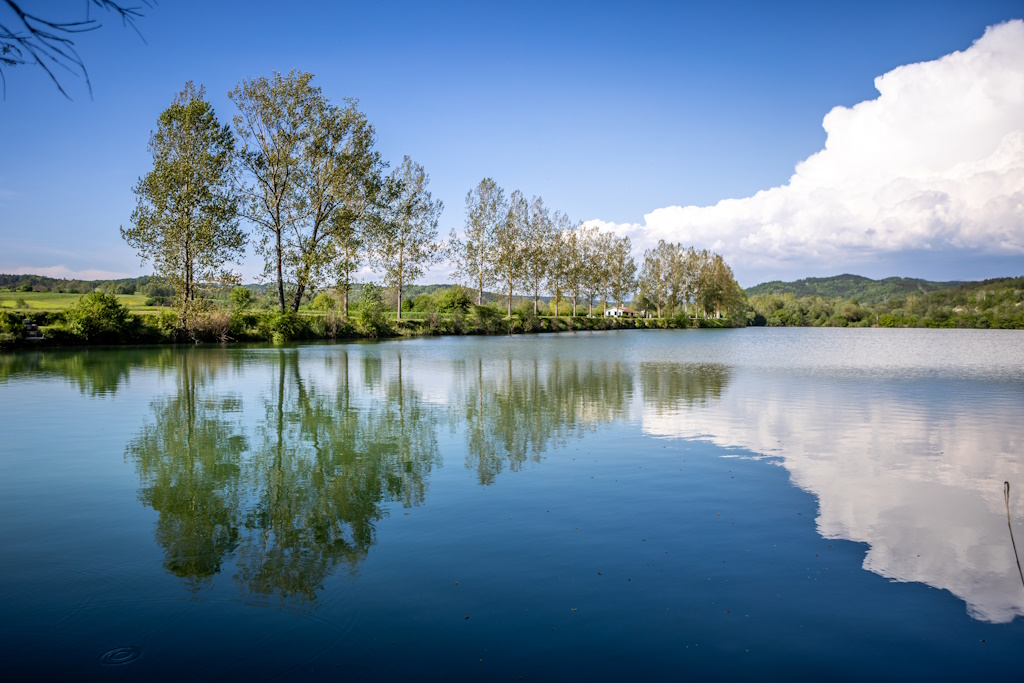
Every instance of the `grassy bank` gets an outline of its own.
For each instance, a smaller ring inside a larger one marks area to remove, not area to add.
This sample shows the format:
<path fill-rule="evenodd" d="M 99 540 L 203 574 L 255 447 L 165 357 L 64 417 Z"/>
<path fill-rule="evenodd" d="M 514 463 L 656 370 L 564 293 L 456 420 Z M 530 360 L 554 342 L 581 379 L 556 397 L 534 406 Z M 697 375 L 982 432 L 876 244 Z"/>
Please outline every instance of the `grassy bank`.
<path fill-rule="evenodd" d="M 221 308 L 212 308 L 190 314 L 186 329 L 182 328 L 178 313 L 166 309 L 133 311 L 113 295 L 90 294 L 76 299 L 62 309 L 37 307 L 14 311 L 0 309 L 0 348 L 26 348 L 134 344 L 262 342 L 280 343 L 305 340 L 373 339 L 443 335 L 501 335 L 625 329 L 672 329 L 702 327 L 733 327 L 729 319 L 696 320 L 683 316 L 643 319 L 572 316 L 540 316 L 517 311 L 510 319 L 494 306 L 471 306 L 466 311 L 414 313 L 397 322 L 394 311 L 365 309 L 348 318 L 333 311 L 320 312 L 310 311 L 283 314 L 271 311 L 234 311 Z"/>

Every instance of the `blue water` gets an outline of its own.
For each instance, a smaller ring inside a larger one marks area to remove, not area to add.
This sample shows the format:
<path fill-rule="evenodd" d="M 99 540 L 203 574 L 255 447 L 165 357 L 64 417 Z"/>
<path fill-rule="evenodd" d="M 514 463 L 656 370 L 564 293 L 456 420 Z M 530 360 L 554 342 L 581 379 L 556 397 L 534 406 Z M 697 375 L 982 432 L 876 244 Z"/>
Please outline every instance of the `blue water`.
<path fill-rule="evenodd" d="M 966 680 L 992 674 L 1018 680 L 1024 645 L 1024 591 L 1010 544 L 1002 482 L 1011 482 L 1011 521 L 1024 542 L 1024 351 L 1016 332 L 936 330 L 763 330 L 633 331 L 494 338 L 445 338 L 358 344 L 23 353 L 0 356 L 0 660 L 13 679 L 145 680 L 249 678 L 255 680 L 628 680 L 652 677 L 701 680 Z"/>

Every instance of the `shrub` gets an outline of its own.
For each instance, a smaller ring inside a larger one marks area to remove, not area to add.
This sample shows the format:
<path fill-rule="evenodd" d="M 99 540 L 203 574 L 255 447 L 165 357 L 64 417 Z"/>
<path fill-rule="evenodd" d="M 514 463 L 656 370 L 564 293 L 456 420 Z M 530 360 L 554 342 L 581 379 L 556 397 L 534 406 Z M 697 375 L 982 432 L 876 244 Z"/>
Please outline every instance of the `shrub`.
<path fill-rule="evenodd" d="M 501 312 L 495 308 L 489 305 L 485 305 L 481 306 L 473 305 L 470 314 L 470 323 L 475 331 L 480 334 L 491 334 L 499 331 Z"/>
<path fill-rule="evenodd" d="M 275 343 L 283 343 L 287 341 L 305 336 L 307 330 L 306 325 L 302 318 L 295 313 L 289 311 L 285 313 L 278 313 L 267 315 L 261 318 L 259 325 L 259 331 L 264 338 L 268 338 Z"/>
<path fill-rule="evenodd" d="M 230 312 L 222 309 L 214 309 L 198 313 L 190 323 L 189 334 L 194 341 L 214 341 L 225 342 L 231 339 L 229 334 L 232 328 L 232 316 Z"/>
<path fill-rule="evenodd" d="M 393 333 L 384 315 L 386 309 L 383 299 L 383 294 L 380 287 L 372 283 L 367 283 L 363 286 L 361 302 L 356 317 L 357 328 L 361 334 L 370 337 L 379 337 L 388 336 Z"/>
<path fill-rule="evenodd" d="M 243 311 L 251 307 L 255 301 L 255 296 L 252 290 L 242 287 L 234 287 L 229 294 L 229 298 L 232 309 L 236 311 Z"/>
<path fill-rule="evenodd" d="M 316 295 L 310 305 L 311 310 L 326 312 L 332 310 L 336 307 L 336 301 L 331 295 L 325 292 L 321 292 Z"/>
<path fill-rule="evenodd" d="M 536 331 L 540 328 L 540 318 L 533 313 L 532 302 L 531 302 L 526 310 L 518 315 L 520 323 L 524 332 L 529 333 Z"/>
<path fill-rule="evenodd" d="M 449 313 L 457 311 L 467 312 L 473 304 L 471 295 L 465 288 L 460 285 L 456 285 L 435 296 L 436 305 L 439 311 Z"/>
<path fill-rule="evenodd" d="M 66 327 L 70 333 L 83 340 L 94 343 L 115 343 L 124 340 L 130 330 L 132 320 L 127 308 L 120 303 L 114 295 L 97 292 L 82 295 L 79 300 L 70 306 L 65 313 Z"/>
<path fill-rule="evenodd" d="M 428 312 L 424 322 L 424 329 L 427 334 L 433 335 L 437 334 L 441 331 L 440 316 L 436 310 L 432 310 Z"/>
<path fill-rule="evenodd" d="M 15 338 L 20 339 L 24 333 L 24 324 L 22 316 L 10 311 L 0 311 L 0 332 L 11 335 Z"/>
<path fill-rule="evenodd" d="M 467 328 L 466 317 L 464 311 L 460 309 L 455 309 L 448 320 L 447 329 L 451 334 L 463 334 Z"/>

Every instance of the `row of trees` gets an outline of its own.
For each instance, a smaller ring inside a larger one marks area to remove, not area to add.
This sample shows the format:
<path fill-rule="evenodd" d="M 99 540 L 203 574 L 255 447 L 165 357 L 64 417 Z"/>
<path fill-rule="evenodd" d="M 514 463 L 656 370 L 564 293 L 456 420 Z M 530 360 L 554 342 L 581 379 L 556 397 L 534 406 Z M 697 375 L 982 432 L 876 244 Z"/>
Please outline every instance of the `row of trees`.
<path fill-rule="evenodd" d="M 665 310 L 671 311 L 681 309 L 683 313 L 721 316 L 722 312 L 740 304 L 745 298 L 744 292 L 736 282 L 732 271 L 719 254 L 660 240 L 656 247 L 645 252 L 644 260 L 638 280 L 639 297 L 644 307 L 655 309 L 659 318 Z"/>
<path fill-rule="evenodd" d="M 581 302 L 586 302 L 591 313 L 596 301 L 615 301 L 620 304 L 630 296 L 634 289 L 636 268 L 630 253 L 630 239 L 575 223 L 561 211 L 551 211 L 539 196 L 528 200 L 521 191 L 515 190 L 506 198 L 504 190 L 491 178 L 484 178 L 466 197 L 466 222 L 463 236 L 451 235 L 450 254 L 457 273 L 476 290 L 477 305 L 482 303 L 484 290 L 496 286 L 506 300 L 507 311 L 511 316 L 513 296 L 524 295 L 532 298 L 534 315 L 539 312 L 539 301 L 542 295 L 551 295 L 556 303 L 565 295 L 572 298 L 573 316 Z"/>
<path fill-rule="evenodd" d="M 229 95 L 238 108 L 232 127 L 220 124 L 202 89 L 189 82 L 161 117 L 149 143 L 154 168 L 136 184 L 137 206 L 122 236 L 178 293 L 182 327 L 197 299 L 197 286 L 206 283 L 230 283 L 236 278 L 224 265 L 240 260 L 248 238 L 239 226 L 242 219 L 255 226 L 255 251 L 264 258 L 264 276 L 276 284 L 279 310 L 297 312 L 305 292 L 335 281 L 347 300 L 356 272 L 367 262 L 383 273 L 387 284 L 398 289 L 422 274 L 424 268 L 443 259 L 443 245 L 437 241 L 437 222 L 443 206 L 432 199 L 425 170 L 407 156 L 390 174 L 376 147 L 376 132 L 352 99 L 335 106 L 311 83 L 312 74 L 294 72 L 242 81 Z"/>
<path fill-rule="evenodd" d="M 527 198 L 519 189 L 508 195 L 492 178 L 485 178 L 467 194 L 465 230 L 446 242 L 438 240 L 438 221 L 444 205 L 431 197 L 426 170 L 406 156 L 391 172 L 377 150 L 375 129 L 350 98 L 336 106 L 312 82 L 313 75 L 297 71 L 243 81 L 228 95 L 238 109 L 231 126 L 220 123 L 203 90 L 189 82 L 160 117 L 149 142 L 154 168 L 136 184 L 137 206 L 121 236 L 173 286 L 178 298 L 181 328 L 186 328 L 203 283 L 231 283 L 235 277 L 225 265 L 239 261 L 250 238 L 264 263 L 264 277 L 275 284 L 280 312 L 297 312 L 306 293 L 332 284 L 342 299 L 346 317 L 357 272 L 369 264 L 398 297 L 431 266 L 450 258 L 459 276 L 475 290 L 477 304 L 482 304 L 485 289 L 498 288 L 511 317 L 514 295 L 532 297 L 535 315 L 542 296 L 571 299 L 573 316 L 584 303 L 591 314 L 597 303 L 625 303 L 639 289 L 642 307 L 662 311 L 694 304 L 693 313 L 723 310 L 742 294 L 720 256 L 662 242 L 646 255 L 639 281 L 629 239 L 574 222 L 565 213 L 549 209 L 540 197 Z M 242 220 L 256 228 L 251 239 L 241 228 Z"/>

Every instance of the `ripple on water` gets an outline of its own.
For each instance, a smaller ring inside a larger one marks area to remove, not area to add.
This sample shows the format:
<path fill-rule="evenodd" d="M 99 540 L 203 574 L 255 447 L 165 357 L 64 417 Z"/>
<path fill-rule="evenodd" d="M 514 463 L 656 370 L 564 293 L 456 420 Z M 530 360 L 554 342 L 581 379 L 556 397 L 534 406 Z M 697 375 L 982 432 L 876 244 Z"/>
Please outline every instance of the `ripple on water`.
<path fill-rule="evenodd" d="M 134 646 L 124 646 L 111 649 L 99 656 L 99 660 L 101 664 L 111 666 L 118 666 L 131 663 L 141 658 L 142 654 L 141 648 Z"/>

